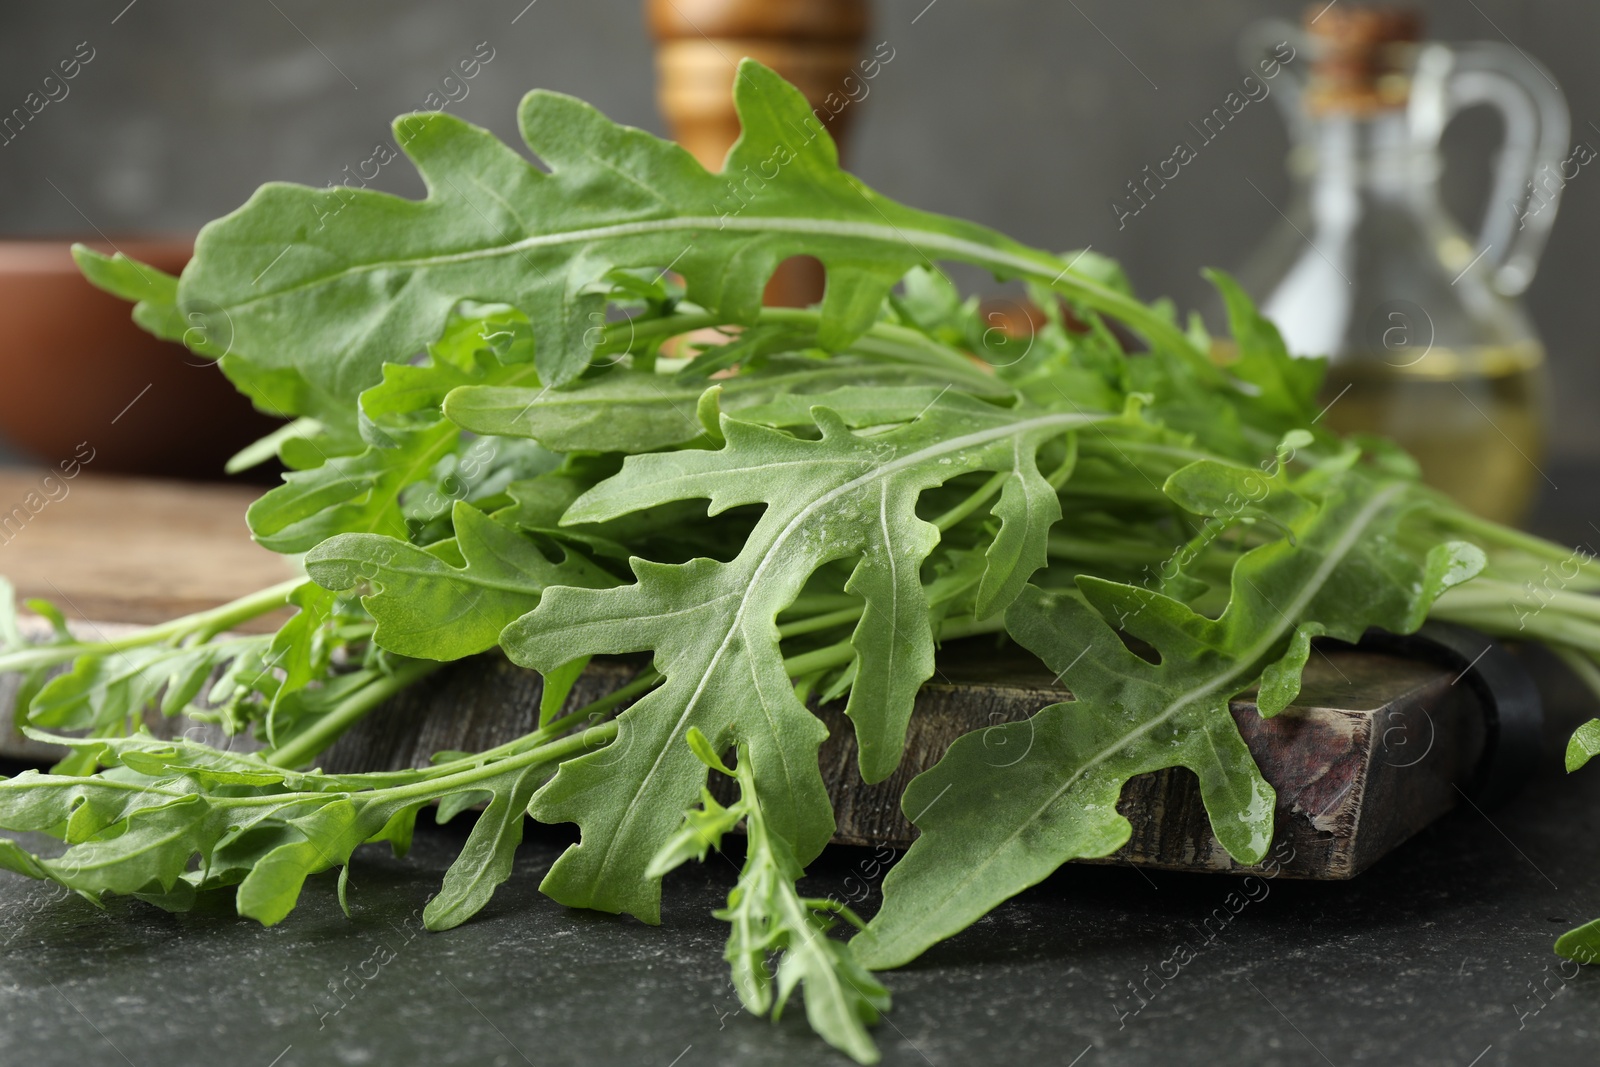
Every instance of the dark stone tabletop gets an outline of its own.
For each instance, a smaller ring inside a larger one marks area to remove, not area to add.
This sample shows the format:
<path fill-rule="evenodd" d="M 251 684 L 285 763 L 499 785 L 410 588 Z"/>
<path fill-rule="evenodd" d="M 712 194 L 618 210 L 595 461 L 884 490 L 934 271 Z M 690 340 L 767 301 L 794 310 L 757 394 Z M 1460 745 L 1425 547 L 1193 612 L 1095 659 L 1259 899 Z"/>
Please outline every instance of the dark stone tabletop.
<path fill-rule="evenodd" d="M 1578 970 L 1550 952 L 1557 934 L 1600 913 L 1600 770 L 1562 774 L 1558 744 L 1594 703 L 1538 660 L 1551 714 L 1551 746 L 1537 781 L 1504 808 L 1485 813 L 1465 804 L 1351 882 L 1261 882 L 1235 914 L 1223 901 L 1241 886 L 1236 878 L 1072 865 L 902 971 L 886 975 L 896 1007 L 876 1032 L 887 1064 L 1043 1063 L 1097 1067 L 1132 1064 L 1412 1064 L 1456 1067 L 1592 1064 L 1600 1060 L 1600 969 Z M 536 893 L 537 882 L 568 839 L 561 828 L 531 828 L 512 879 L 474 921 L 444 934 L 422 932 L 419 911 L 463 841 L 462 826 L 420 830 L 408 859 L 368 846 L 352 868 L 350 920 L 341 915 L 331 875 L 313 879 L 291 917 L 270 930 L 221 910 L 173 916 L 133 900 L 110 900 L 104 910 L 59 890 L 0 872 L 0 1064 L 273 1067 L 330 1064 L 784 1064 L 847 1064 L 810 1034 L 798 1003 L 776 1024 L 740 1013 L 722 958 L 723 924 L 709 916 L 733 882 L 734 866 L 715 855 L 668 878 L 662 927 L 564 909 Z M 876 906 L 883 872 L 871 850 L 835 848 L 814 865 L 806 889 Z M 1584 539 L 1583 498 L 1544 511 L 1537 526 L 1553 535 Z M 1173 979 L 1145 982 L 1179 945 L 1194 954 Z M 1562 475 L 1577 497 L 1585 480 Z"/>

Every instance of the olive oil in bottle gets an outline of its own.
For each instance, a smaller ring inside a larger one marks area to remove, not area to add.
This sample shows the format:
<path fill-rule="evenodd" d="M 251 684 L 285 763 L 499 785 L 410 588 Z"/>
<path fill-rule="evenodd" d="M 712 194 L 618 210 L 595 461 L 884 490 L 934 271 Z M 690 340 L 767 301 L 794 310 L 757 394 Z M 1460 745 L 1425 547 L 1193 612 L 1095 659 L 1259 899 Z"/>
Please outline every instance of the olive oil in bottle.
<path fill-rule="evenodd" d="M 1408 365 L 1379 357 L 1338 360 L 1329 370 L 1323 403 L 1329 404 L 1322 421 L 1335 431 L 1376 433 L 1395 440 L 1420 462 L 1425 482 L 1447 493 L 1475 513 L 1495 521 L 1514 522 L 1526 512 L 1541 481 L 1542 428 L 1545 406 L 1542 346 L 1532 341 L 1513 346 L 1485 347 L 1463 351 L 1434 349 Z"/>

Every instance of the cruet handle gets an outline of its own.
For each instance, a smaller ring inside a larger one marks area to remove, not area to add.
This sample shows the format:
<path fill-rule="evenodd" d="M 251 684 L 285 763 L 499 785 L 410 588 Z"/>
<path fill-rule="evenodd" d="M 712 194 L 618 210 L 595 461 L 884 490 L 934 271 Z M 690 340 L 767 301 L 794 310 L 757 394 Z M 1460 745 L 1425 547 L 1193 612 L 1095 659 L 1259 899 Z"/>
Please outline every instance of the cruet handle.
<path fill-rule="evenodd" d="M 1532 281 L 1558 207 L 1561 189 L 1594 154 L 1590 149 L 1582 162 L 1568 155 L 1570 119 L 1566 101 L 1547 69 L 1513 46 L 1495 41 L 1455 45 L 1427 44 L 1418 53 L 1411 103 L 1411 127 L 1419 149 L 1433 151 L 1450 119 L 1466 108 L 1484 104 L 1500 111 L 1505 133 L 1496 166 L 1493 187 L 1475 249 L 1480 258 L 1467 268 L 1485 270 L 1494 289 L 1506 296 L 1520 295 Z"/>
<path fill-rule="evenodd" d="M 1303 141 L 1307 133 L 1303 100 L 1308 82 L 1311 60 L 1311 49 L 1308 36 L 1300 26 L 1282 19 L 1269 18 L 1250 23 L 1240 37 L 1237 48 L 1237 58 L 1242 70 L 1256 78 L 1276 79 L 1270 91 L 1295 141 Z M 1276 62 L 1283 44 L 1290 46 L 1292 58 L 1289 62 Z"/>

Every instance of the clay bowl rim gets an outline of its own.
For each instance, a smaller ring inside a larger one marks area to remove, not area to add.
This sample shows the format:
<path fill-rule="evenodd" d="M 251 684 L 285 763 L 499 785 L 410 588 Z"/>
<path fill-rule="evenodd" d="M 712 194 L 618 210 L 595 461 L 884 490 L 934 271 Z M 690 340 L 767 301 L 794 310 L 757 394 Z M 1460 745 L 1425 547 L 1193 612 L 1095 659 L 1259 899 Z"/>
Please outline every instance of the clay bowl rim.
<path fill-rule="evenodd" d="M 5 237 L 0 239 L 0 276 L 79 274 L 78 268 L 70 253 L 71 246 L 80 243 L 105 254 L 120 251 L 142 261 L 148 261 L 157 266 L 185 262 L 193 256 L 195 235 L 165 234 L 102 237 L 95 235 Z"/>

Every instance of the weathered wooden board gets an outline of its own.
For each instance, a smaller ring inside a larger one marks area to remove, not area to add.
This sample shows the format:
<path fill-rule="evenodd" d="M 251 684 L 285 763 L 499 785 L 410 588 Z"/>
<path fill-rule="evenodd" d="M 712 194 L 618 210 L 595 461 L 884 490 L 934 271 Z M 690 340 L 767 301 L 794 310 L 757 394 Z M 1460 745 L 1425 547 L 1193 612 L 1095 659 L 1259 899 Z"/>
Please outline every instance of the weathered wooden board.
<path fill-rule="evenodd" d="M 1249 700 L 1235 700 L 1231 710 L 1264 775 L 1277 792 L 1278 855 L 1285 874 L 1329 879 L 1350 878 L 1455 805 L 1483 752 L 1486 720 L 1475 696 L 1446 669 L 1377 652 L 1340 647 L 1311 660 L 1298 703 L 1273 719 L 1263 719 Z M 821 769 L 834 802 L 839 843 L 909 845 L 916 833 L 898 803 L 909 779 L 931 766 L 958 735 L 1022 719 L 1069 695 L 1045 677 L 1028 677 L 1027 668 L 975 659 L 947 661 L 941 670 L 950 681 L 926 684 L 919 695 L 901 768 L 886 781 L 866 786 L 857 773 L 854 737 L 840 702 L 815 709 L 831 731 L 821 751 Z M 540 687 L 538 676 L 497 657 L 483 657 L 444 669 L 369 718 L 337 744 L 324 761 L 330 769 L 349 770 L 422 765 L 439 749 L 476 749 L 506 742 L 534 728 Z M 1106 861 L 1182 870 L 1241 870 L 1213 838 L 1192 773 L 1178 769 L 1142 776 L 1131 781 L 1118 808 L 1134 827 L 1129 844 Z M 643 662 L 603 661 L 592 665 L 567 703 L 570 711 L 629 681 Z M 1006 747 L 997 730 L 993 758 L 998 765 L 1026 758 L 1026 752 Z"/>

